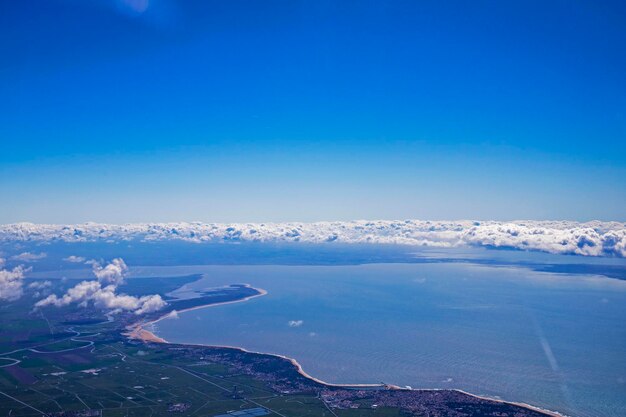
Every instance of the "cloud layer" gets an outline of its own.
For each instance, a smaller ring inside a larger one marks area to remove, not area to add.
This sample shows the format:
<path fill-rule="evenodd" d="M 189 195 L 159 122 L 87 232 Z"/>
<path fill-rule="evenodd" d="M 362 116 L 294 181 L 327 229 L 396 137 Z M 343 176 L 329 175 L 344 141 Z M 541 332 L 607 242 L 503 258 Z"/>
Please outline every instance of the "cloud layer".
<path fill-rule="evenodd" d="M 441 247 L 456 247 L 464 245 L 502 247 L 589 256 L 613 256 L 626 257 L 626 223 L 617 222 L 527 221 L 500 222 L 496 221 L 428 221 L 407 220 L 403 221 L 365 221 L 298 223 L 248 223 L 228 224 L 206 223 L 151 223 L 116 225 L 89 223 L 74 225 L 46 225 L 27 223 L 0 225 L 0 241 L 11 242 L 51 242 L 55 241 L 72 242 L 136 240 L 147 241 L 180 240 L 199 243 L 240 241 L 325 243 L 330 242 L 355 243 L 400 244 Z"/>
<path fill-rule="evenodd" d="M 143 314 L 157 311 L 165 306 L 166 302 L 158 295 L 150 295 L 139 297 L 131 296 L 124 294 L 117 294 L 117 287 L 124 282 L 124 277 L 128 269 L 122 258 L 117 258 L 104 267 L 97 263 L 93 263 L 93 272 L 98 280 L 83 281 L 68 290 L 60 297 L 53 293 L 35 304 L 36 308 L 51 306 L 60 307 L 75 304 L 85 307 L 91 304 L 98 308 L 108 310 L 112 313 L 125 311 L 137 314 Z"/>

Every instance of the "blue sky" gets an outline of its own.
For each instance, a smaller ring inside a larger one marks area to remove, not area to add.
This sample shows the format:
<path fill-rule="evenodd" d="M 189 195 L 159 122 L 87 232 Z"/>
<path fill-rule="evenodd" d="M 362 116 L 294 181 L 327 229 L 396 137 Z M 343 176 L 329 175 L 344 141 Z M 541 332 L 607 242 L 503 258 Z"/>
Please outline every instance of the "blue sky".
<path fill-rule="evenodd" d="M 23 221 L 62 223 L 89 221 L 116 222 L 159 221 L 300 221 L 356 219 L 360 218 L 626 220 L 626 7 L 623 2 L 559 1 L 544 2 L 286 1 L 44 1 L 21 0 L 0 3 L 0 194 L 0 223 Z"/>

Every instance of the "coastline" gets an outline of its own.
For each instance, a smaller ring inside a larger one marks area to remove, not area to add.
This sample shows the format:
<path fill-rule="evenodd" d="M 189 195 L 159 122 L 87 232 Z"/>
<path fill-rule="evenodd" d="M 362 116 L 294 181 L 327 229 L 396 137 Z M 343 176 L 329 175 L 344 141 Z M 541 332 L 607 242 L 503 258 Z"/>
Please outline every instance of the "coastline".
<path fill-rule="evenodd" d="M 143 328 L 155 324 L 162 320 L 167 319 L 173 312 L 180 313 L 200 309 L 247 301 L 254 298 L 266 295 L 268 292 L 263 289 L 253 287 L 248 284 L 243 284 L 247 287 L 252 288 L 260 293 L 254 295 L 235 300 L 196 306 L 180 310 L 173 310 L 155 319 L 146 322 L 140 321 L 127 327 L 127 332 L 123 333 L 128 339 L 140 340 L 147 343 L 154 343 L 195 347 L 214 348 L 223 348 L 236 350 L 241 352 L 276 357 L 289 361 L 296 369 L 300 375 L 319 384 L 327 387 L 353 389 L 356 388 L 383 388 L 395 390 L 414 391 L 454 391 L 478 399 L 516 406 L 544 414 L 551 417 L 571 417 L 567 415 L 556 411 L 546 409 L 526 403 L 511 401 L 475 394 L 459 389 L 453 388 L 449 389 L 429 388 L 406 388 L 391 384 L 336 384 L 327 382 L 308 374 L 297 360 L 280 354 L 248 350 L 242 347 L 225 345 L 214 345 L 187 343 L 173 343 L 166 340 Z"/>
<path fill-rule="evenodd" d="M 253 287 L 248 284 L 243 284 L 244 287 L 254 289 L 260 293 L 236 300 L 200 305 L 179 310 L 173 310 L 153 320 L 147 321 L 140 321 L 126 327 L 127 331 L 122 334 L 131 339 L 141 340 L 145 342 L 162 343 L 171 344 L 166 340 L 157 336 L 152 332 L 144 328 L 145 326 L 149 326 L 168 318 L 173 312 L 180 313 L 206 308 L 247 301 L 254 298 L 266 295 L 267 291 L 263 289 Z"/>

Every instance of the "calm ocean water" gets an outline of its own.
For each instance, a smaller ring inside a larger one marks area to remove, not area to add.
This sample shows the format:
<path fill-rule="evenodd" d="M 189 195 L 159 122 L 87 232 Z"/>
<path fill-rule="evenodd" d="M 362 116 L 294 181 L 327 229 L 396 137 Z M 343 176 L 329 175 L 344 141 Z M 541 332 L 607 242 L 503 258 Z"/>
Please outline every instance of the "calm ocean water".
<path fill-rule="evenodd" d="M 599 276 L 545 273 L 519 267 L 502 267 L 442 262 L 434 264 L 378 264 L 351 266 L 204 266 L 178 270 L 182 272 L 205 272 L 205 278 L 186 289 L 200 289 L 236 283 L 247 283 L 267 290 L 268 294 L 250 301 L 181 313 L 179 319 L 163 320 L 155 326 L 159 336 L 173 342 L 242 346 L 250 350 L 282 354 L 297 359 L 309 374 L 332 383 L 391 383 L 419 388 L 459 388 L 474 393 L 529 403 L 577 417 L 626 416 L 626 282 Z"/>

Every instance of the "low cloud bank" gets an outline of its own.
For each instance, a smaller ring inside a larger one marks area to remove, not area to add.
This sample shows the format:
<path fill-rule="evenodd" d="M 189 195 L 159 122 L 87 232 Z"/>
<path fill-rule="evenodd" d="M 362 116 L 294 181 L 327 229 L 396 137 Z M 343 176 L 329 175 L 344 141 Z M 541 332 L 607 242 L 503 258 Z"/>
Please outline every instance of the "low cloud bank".
<path fill-rule="evenodd" d="M 54 293 L 36 303 L 35 308 L 50 306 L 60 307 L 75 304 L 85 307 L 91 304 L 98 308 L 109 310 L 112 314 L 124 311 L 132 312 L 138 315 L 158 311 L 167 304 L 159 295 L 150 295 L 138 297 L 122 294 L 117 294 L 117 287 L 123 283 L 125 275 L 129 269 L 121 258 L 116 258 L 110 263 L 103 267 L 98 262 L 92 265 L 94 274 L 97 280 L 83 281 L 68 290 L 60 297 Z"/>
<path fill-rule="evenodd" d="M 44 225 L 28 223 L 0 225 L 0 242 L 54 242 L 128 241 L 132 240 L 149 241 L 179 240 L 199 243 L 208 242 L 295 242 L 326 243 L 331 242 L 354 243 L 401 244 L 440 247 L 477 246 L 502 247 L 562 254 L 574 254 L 588 256 L 611 256 L 626 257 L 626 223 L 618 222 L 526 221 L 500 222 L 495 221 L 429 221 L 407 220 L 403 221 L 365 221 L 298 223 L 248 223 L 228 224 L 206 223 L 151 223 L 116 225 L 89 223 L 74 225 Z"/>

